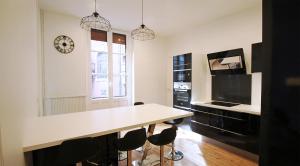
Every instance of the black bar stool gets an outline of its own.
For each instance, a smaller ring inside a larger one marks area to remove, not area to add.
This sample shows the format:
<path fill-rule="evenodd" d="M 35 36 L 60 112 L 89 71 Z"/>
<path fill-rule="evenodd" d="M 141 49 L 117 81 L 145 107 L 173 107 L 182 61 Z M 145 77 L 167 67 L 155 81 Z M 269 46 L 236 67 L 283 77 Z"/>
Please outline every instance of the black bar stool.
<path fill-rule="evenodd" d="M 166 155 L 166 159 L 167 158 L 170 160 L 176 161 L 181 160 L 184 156 L 184 155 L 181 151 L 175 150 L 175 143 L 173 140 L 172 144 L 172 148 L 170 152 Z M 182 118 L 179 119 L 177 119 L 169 121 L 164 122 L 165 124 L 169 124 L 173 126 L 173 127 L 176 126 L 177 129 L 177 126 L 175 125 L 177 125 L 183 122 L 184 119 Z"/>
<path fill-rule="evenodd" d="M 141 128 L 143 129 L 139 129 L 127 132 L 124 137 L 117 140 L 117 146 L 120 151 L 127 151 L 127 165 L 130 166 L 131 166 L 132 162 L 132 150 L 136 149 L 144 145 L 147 139 L 146 132 L 145 128 Z"/>
<path fill-rule="evenodd" d="M 135 101 L 134 106 L 140 105 L 144 105 L 144 102 L 136 102 Z M 143 147 L 139 147 L 141 148 L 139 148 L 135 150 L 141 153 L 144 151 Z"/>
<path fill-rule="evenodd" d="M 119 161 L 125 160 L 127 158 L 127 154 L 121 151 L 118 152 L 119 157 Z M 144 102 L 136 102 L 135 101 L 134 106 L 140 105 L 144 105 Z M 135 150 L 141 153 L 143 152 L 143 147 L 139 147 L 141 148 L 138 148 Z M 120 138 L 120 131 L 118 134 L 118 138 Z M 135 164 L 133 165 L 138 165 L 136 163 L 139 161 L 135 161 Z"/>
<path fill-rule="evenodd" d="M 89 137 L 87 138 L 82 138 L 64 141 L 60 146 L 58 152 L 58 154 L 56 160 L 54 160 L 54 163 L 50 164 L 52 166 L 74 166 L 78 163 L 87 162 L 89 161 L 87 160 L 96 155 L 100 148 L 99 147 L 95 139 Z M 97 165 L 99 164 L 93 163 L 89 163 L 92 165 Z"/>
<path fill-rule="evenodd" d="M 153 135 L 149 137 L 148 136 L 148 141 L 153 144 L 159 146 L 160 146 L 160 166 L 163 166 L 164 164 L 164 145 L 170 144 L 171 143 L 175 140 L 176 136 L 176 132 L 177 128 L 178 127 L 174 126 L 171 128 L 165 129 L 159 134 Z"/>

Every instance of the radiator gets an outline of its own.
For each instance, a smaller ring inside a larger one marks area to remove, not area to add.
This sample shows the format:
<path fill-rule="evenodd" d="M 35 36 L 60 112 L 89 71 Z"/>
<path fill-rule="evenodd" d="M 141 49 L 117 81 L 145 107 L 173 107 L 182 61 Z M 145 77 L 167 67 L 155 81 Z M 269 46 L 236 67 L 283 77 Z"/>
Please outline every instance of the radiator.
<path fill-rule="evenodd" d="M 50 115 L 63 114 L 68 113 L 85 111 L 86 107 L 85 100 L 85 96 L 80 96 L 78 97 L 68 97 L 52 98 L 48 98 L 44 99 L 44 116 Z"/>

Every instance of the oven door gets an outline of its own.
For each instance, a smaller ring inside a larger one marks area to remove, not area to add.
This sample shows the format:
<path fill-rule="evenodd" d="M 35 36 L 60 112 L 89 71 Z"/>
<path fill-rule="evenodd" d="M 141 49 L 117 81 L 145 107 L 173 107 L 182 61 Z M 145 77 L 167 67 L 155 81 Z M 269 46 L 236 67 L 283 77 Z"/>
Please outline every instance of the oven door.
<path fill-rule="evenodd" d="M 191 71 L 190 69 L 186 69 L 184 70 L 174 70 L 173 73 L 173 82 L 191 82 Z"/>
<path fill-rule="evenodd" d="M 184 109 L 190 109 L 191 94 L 191 90 L 189 88 L 188 90 L 184 89 L 174 89 L 173 92 L 173 103 L 174 107 Z"/>

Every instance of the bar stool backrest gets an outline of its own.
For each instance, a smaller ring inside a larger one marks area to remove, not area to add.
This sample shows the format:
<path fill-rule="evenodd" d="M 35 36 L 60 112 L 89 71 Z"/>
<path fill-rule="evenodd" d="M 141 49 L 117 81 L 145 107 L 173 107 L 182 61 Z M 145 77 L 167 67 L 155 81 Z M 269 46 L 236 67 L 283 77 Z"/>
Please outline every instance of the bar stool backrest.
<path fill-rule="evenodd" d="M 165 145 L 171 143 L 175 140 L 176 136 L 177 127 L 176 129 L 176 127 L 173 127 L 165 129 L 159 134 L 159 144 L 161 145 Z"/>
<path fill-rule="evenodd" d="M 139 129 L 127 132 L 124 137 L 119 139 L 118 142 L 118 146 L 119 150 L 124 151 L 130 151 L 138 148 L 144 145 L 146 141 L 147 137 L 146 136 L 146 132 L 145 128 L 140 128 L 142 129 Z"/>
<path fill-rule="evenodd" d="M 55 166 L 64 166 L 78 163 L 79 162 L 86 160 L 93 156 L 97 153 L 99 149 L 98 145 L 95 140 L 95 139 L 89 137 L 87 138 L 82 138 L 69 140 L 65 141 L 60 145 L 57 159 L 55 163 Z"/>

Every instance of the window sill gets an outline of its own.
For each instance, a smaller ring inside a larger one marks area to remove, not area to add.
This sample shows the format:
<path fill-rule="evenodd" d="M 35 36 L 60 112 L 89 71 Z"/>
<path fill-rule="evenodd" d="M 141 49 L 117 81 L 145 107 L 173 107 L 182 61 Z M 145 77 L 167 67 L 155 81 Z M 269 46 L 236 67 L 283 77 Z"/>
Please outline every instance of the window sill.
<path fill-rule="evenodd" d="M 123 96 L 125 97 L 120 97 L 106 98 L 99 98 L 91 99 L 90 97 L 89 101 L 93 103 L 101 102 L 105 102 L 118 101 L 123 101 L 128 100 L 128 96 Z"/>

